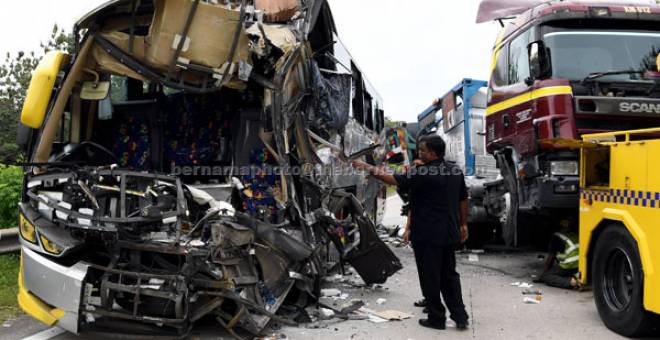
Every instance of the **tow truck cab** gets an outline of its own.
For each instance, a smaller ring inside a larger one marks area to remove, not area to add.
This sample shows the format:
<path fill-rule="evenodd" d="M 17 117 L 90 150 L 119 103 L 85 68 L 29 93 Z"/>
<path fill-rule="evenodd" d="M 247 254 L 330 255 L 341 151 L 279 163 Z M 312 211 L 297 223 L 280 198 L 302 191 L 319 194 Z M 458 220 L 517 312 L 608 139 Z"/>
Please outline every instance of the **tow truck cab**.
<path fill-rule="evenodd" d="M 657 321 L 660 316 L 660 249 L 656 246 L 660 236 L 658 225 L 660 218 L 660 176 L 657 171 L 660 161 L 660 128 L 653 129 L 585 135 L 581 153 L 580 200 L 580 245 L 579 262 L 580 278 L 583 284 L 592 284 L 597 307 L 600 315 L 607 327 L 625 336 L 634 337 L 654 334 L 658 335 Z"/>

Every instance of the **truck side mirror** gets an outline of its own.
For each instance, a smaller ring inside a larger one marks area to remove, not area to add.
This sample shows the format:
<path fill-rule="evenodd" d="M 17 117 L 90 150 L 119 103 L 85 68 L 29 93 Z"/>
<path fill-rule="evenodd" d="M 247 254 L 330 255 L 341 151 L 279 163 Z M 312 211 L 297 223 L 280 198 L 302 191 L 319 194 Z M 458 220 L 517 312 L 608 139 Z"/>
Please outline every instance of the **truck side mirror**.
<path fill-rule="evenodd" d="M 551 69 L 550 58 L 549 52 L 545 45 L 542 41 L 538 41 L 532 43 L 528 45 L 528 50 L 530 70 L 530 75 L 531 81 L 544 79 L 550 77 L 551 73 Z"/>

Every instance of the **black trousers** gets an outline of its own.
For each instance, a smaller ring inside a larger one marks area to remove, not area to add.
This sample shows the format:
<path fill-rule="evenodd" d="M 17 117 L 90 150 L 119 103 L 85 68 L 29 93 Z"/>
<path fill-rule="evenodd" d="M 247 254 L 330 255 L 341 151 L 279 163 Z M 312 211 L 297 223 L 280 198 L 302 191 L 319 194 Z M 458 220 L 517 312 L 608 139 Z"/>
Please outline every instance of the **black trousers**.
<path fill-rule="evenodd" d="M 456 270 L 455 247 L 441 247 L 432 244 L 416 243 L 413 248 L 421 285 L 422 293 L 427 303 L 429 310 L 428 318 L 431 323 L 443 325 L 446 323 L 446 309 L 449 309 L 451 319 L 457 323 L 466 323 L 469 319 L 463 302 L 460 277 Z"/>
<path fill-rule="evenodd" d="M 576 269 L 564 269 L 555 263 L 551 268 L 551 269 L 544 273 L 539 279 L 542 282 L 550 286 L 559 288 L 568 289 L 572 288 L 570 284 L 572 278 L 575 278 L 575 274 L 579 271 Z"/>

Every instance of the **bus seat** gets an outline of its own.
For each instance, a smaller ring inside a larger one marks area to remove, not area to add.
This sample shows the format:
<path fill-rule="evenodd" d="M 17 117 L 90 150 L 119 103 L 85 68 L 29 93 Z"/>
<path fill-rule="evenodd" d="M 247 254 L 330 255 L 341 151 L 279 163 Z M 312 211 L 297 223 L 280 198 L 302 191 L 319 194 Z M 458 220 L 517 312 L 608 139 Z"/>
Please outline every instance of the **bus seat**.
<path fill-rule="evenodd" d="M 165 118 L 164 141 L 164 156 L 166 164 L 174 166 L 209 165 L 226 162 L 227 149 L 230 132 L 230 124 L 223 114 L 222 106 L 217 96 L 209 95 L 174 94 L 165 98 L 162 106 Z"/>
<path fill-rule="evenodd" d="M 119 160 L 119 166 L 140 171 L 148 171 L 154 169 L 154 161 L 153 157 L 156 144 L 153 139 L 153 124 L 156 105 L 156 101 L 150 100 L 145 100 L 141 101 L 115 103 L 112 116 L 109 120 L 105 120 L 102 129 L 97 129 L 94 133 L 93 140 L 110 150 Z"/>

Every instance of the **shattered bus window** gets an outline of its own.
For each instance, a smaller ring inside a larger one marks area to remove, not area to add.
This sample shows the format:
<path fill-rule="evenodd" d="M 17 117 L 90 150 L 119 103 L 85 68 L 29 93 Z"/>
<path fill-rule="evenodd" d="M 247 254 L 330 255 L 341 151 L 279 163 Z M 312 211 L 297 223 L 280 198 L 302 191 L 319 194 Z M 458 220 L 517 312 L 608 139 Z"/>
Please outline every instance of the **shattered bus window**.
<path fill-rule="evenodd" d="M 75 334 L 89 329 L 136 334 L 171 334 L 184 337 L 198 320 L 212 318 L 231 332 L 239 328 L 258 335 L 272 319 L 290 325 L 277 311 L 291 299 L 311 303 L 319 298 L 321 278 L 350 264 L 367 284 L 383 283 L 402 266 L 397 258 L 378 237 L 374 226 L 380 222 L 385 191 L 377 181 L 351 171 L 350 160 L 361 159 L 378 164 L 383 115 L 382 101 L 341 44 L 326 0 L 291 1 L 285 0 L 200 1 L 174 0 L 117 0 L 95 9 L 75 24 L 76 50 L 73 56 L 52 52 L 41 70 L 61 75 L 51 87 L 52 97 L 43 110 L 25 110 L 22 129 L 29 130 L 24 193 L 20 207 L 23 253 L 21 287 L 28 299 L 64 311 L 57 325 Z"/>

